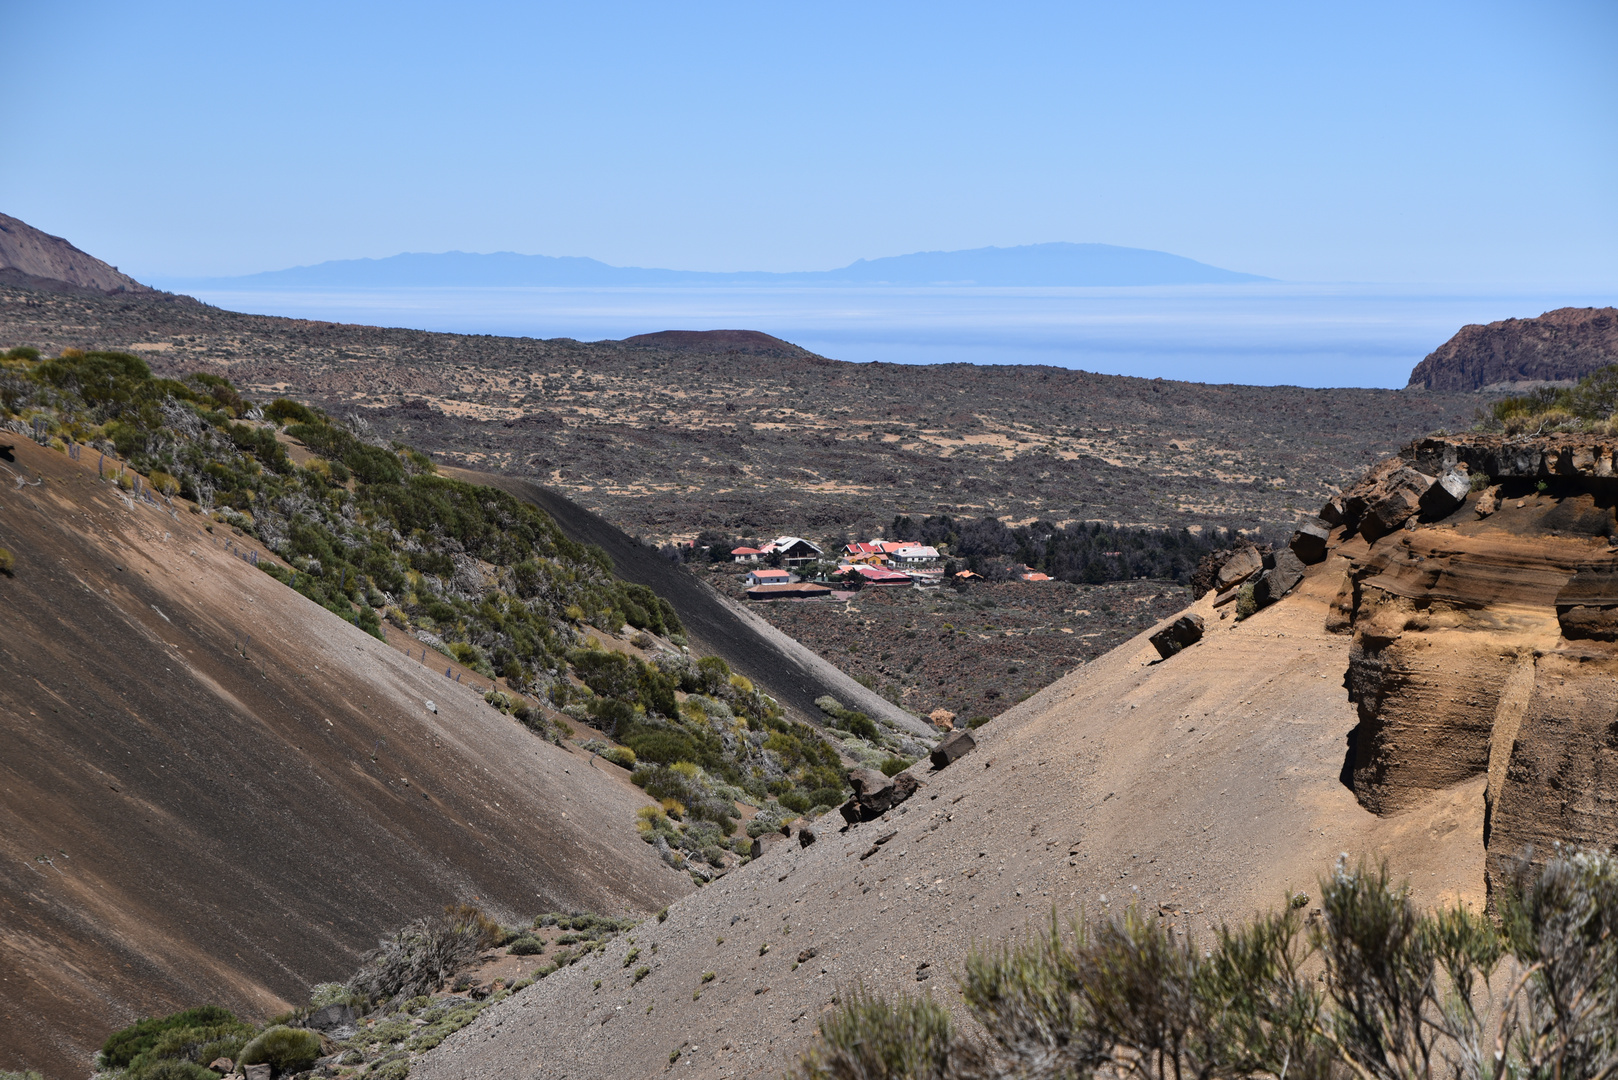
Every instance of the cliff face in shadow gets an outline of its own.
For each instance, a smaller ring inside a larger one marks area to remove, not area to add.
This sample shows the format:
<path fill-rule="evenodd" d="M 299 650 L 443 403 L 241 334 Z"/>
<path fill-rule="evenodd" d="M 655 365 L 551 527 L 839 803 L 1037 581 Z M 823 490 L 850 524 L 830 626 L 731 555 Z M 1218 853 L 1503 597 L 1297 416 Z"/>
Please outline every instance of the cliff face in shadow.
<path fill-rule="evenodd" d="M 1407 389 L 1451 392 L 1496 389 L 1520 383 L 1572 382 L 1608 364 L 1618 363 L 1618 309 L 1608 308 L 1561 308 L 1535 318 L 1503 320 L 1485 325 L 1470 324 L 1424 359 L 1412 370 Z"/>

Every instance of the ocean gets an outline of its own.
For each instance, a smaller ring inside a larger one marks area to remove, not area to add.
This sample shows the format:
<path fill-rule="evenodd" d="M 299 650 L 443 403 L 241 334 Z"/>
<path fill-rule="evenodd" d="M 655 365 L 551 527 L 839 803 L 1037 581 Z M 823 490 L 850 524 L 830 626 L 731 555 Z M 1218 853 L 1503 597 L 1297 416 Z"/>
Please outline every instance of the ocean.
<path fill-rule="evenodd" d="M 1613 305 L 1614 293 L 1489 290 L 1458 287 L 1265 283 L 1261 284 L 1095 288 L 869 287 L 521 287 L 344 289 L 211 287 L 184 289 L 208 303 L 238 311 L 452 332 L 597 340 L 671 329 L 749 329 L 763 331 L 829 357 L 853 362 L 1013 364 L 1045 364 L 1111 374 L 1262 385 L 1403 387 L 1413 366 L 1466 324 L 1533 316 L 1555 307 Z"/>

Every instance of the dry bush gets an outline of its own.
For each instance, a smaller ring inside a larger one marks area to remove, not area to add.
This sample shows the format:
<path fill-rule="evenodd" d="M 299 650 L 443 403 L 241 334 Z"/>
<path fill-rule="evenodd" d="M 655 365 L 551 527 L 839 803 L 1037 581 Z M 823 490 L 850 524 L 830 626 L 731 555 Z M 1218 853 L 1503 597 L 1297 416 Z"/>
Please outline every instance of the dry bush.
<path fill-rule="evenodd" d="M 383 941 L 346 985 L 349 990 L 371 1003 L 397 997 L 409 998 L 438 991 L 444 983 L 471 963 L 483 949 L 498 943 L 505 935 L 500 925 L 474 906 L 464 904 L 447 907 L 442 915 L 417 920 Z"/>
<path fill-rule="evenodd" d="M 1618 1074 L 1618 862 L 1606 854 L 1558 854 L 1536 873 L 1524 865 L 1517 886 L 1503 902 L 1500 925 L 1459 908 L 1421 913 L 1383 869 L 1339 867 L 1322 885 L 1321 919 L 1308 928 L 1293 904 L 1201 944 L 1134 910 L 1088 927 L 1077 919 L 997 950 L 976 950 L 968 957 L 960 991 L 983 1036 L 955 1034 L 945 1011 L 925 997 L 889 1001 L 858 993 L 823 1025 L 823 1037 L 793 1074 L 806 1080 L 889 1078 L 1085 1077 L 1100 1073 L 1143 1080 L 1319 1080 L 1351 1076 L 1360 1080 L 1607 1080 Z M 1324 969 L 1320 980 L 1301 974 L 1307 963 Z"/>

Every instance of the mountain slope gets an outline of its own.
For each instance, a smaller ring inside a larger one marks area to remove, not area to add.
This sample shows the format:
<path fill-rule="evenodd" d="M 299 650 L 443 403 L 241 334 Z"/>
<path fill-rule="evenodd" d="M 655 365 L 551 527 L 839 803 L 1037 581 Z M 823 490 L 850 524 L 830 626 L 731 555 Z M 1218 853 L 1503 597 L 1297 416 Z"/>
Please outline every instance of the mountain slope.
<path fill-rule="evenodd" d="M 1560 308 L 1530 319 L 1508 319 L 1484 325 L 1467 325 L 1413 368 L 1408 388 L 1443 391 L 1470 391 L 1508 387 L 1514 383 L 1571 382 L 1609 364 L 1618 363 L 1618 308 Z"/>
<path fill-rule="evenodd" d="M 751 613 L 738 608 L 684 568 L 638 542 L 606 520 L 553 491 L 525 479 L 448 468 L 446 473 L 505 491 L 545 511 L 569 537 L 579 543 L 600 546 L 611 559 L 617 576 L 651 589 L 672 604 L 697 651 L 722 657 L 734 668 L 765 689 L 804 720 L 819 722 L 824 719 L 814 700 L 827 694 L 896 728 L 930 737 L 937 734 L 932 728 L 870 690 Z"/>
<path fill-rule="evenodd" d="M 452 902 L 476 902 L 508 921 L 552 908 L 645 913 L 692 889 L 690 878 L 665 866 L 632 827 L 644 793 L 530 732 L 483 703 L 478 691 L 376 640 L 236 556 L 263 548 L 200 515 L 169 513 L 99 481 L 93 450 L 80 461 L 17 439 L 11 472 L 43 483 L 0 488 L 0 544 L 16 556 L 14 576 L 0 578 L 12 632 L 0 634 L 0 846 L 0 969 L 0 1014 L 12 1019 L 0 1044 L 0 1069 L 28 1065 L 61 1076 L 81 1074 L 106 1033 L 138 1017 L 213 1000 L 258 1017 L 303 1000 L 312 982 L 344 978 L 381 933 Z"/>
<path fill-rule="evenodd" d="M 965 284 L 984 286 L 1131 286 L 1258 282 L 1270 279 L 1227 270 L 1163 252 L 1101 244 L 1055 243 L 928 252 L 858 261 L 834 270 L 798 272 L 711 272 L 613 266 L 590 258 L 496 253 L 407 253 L 379 259 L 340 260 L 237 277 L 193 280 L 172 284 L 244 287 L 410 287 L 423 286 L 502 287 L 636 285 L 910 285 Z"/>
<path fill-rule="evenodd" d="M 931 989 L 945 1001 L 971 941 L 997 941 L 1078 904 L 1094 915 L 1135 900 L 1193 934 L 1279 903 L 1290 890 L 1309 892 L 1340 851 L 1389 858 L 1396 873 L 1411 875 L 1418 899 L 1483 902 L 1482 779 L 1441 791 L 1400 814 L 1380 818 L 1363 809 L 1339 779 L 1356 713 L 1341 687 L 1350 642 L 1323 629 L 1343 564 L 1329 562 L 1313 569 L 1297 592 L 1242 623 L 1219 619 L 1207 598 L 1198 607 L 1210 629 L 1202 643 L 1163 663 L 1140 637 L 1069 676 L 979 730 L 979 747 L 939 774 L 912 769 L 925 786 L 887 819 L 836 832 L 834 818 L 817 821 L 814 845 L 783 844 L 715 886 L 672 905 L 667 922 L 640 928 L 637 944 L 656 951 L 649 975 L 637 984 L 619 976 L 609 948 L 604 987 L 592 991 L 589 975 L 574 971 L 523 992 L 444 1044 L 412 1073 L 428 1080 L 527 1076 L 539 1060 L 548 1074 L 578 1078 L 659 1076 L 676 1056 L 682 1074 L 707 1077 L 776 1075 L 808 1044 L 819 1012 L 860 984 L 883 991 Z"/>
<path fill-rule="evenodd" d="M 106 293 L 147 292 L 152 290 L 114 268 L 78 249 L 66 240 L 43 232 L 16 218 L 0 213 L 0 276 L 12 275 L 26 281 L 32 279 L 39 283 L 57 283 Z"/>

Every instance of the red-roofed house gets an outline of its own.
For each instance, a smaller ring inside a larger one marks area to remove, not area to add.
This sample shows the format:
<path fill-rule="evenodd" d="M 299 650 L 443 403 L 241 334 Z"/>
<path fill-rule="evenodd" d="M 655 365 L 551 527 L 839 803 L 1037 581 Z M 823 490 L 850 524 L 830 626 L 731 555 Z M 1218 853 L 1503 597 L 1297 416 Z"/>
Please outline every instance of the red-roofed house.
<path fill-rule="evenodd" d="M 772 584 L 785 584 L 798 582 L 800 578 L 783 569 L 767 569 L 761 568 L 750 571 L 743 580 L 749 585 Z"/>
<path fill-rule="evenodd" d="M 862 564 L 854 564 L 838 568 L 844 572 L 851 570 L 857 573 L 867 585 L 907 585 L 913 583 L 909 575 L 880 567 Z"/>
<path fill-rule="evenodd" d="M 761 554 L 759 549 L 743 546 L 732 549 L 731 554 L 733 562 L 758 562 Z"/>

